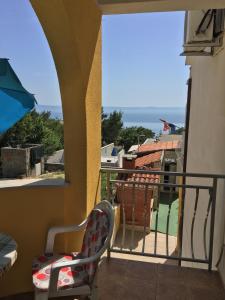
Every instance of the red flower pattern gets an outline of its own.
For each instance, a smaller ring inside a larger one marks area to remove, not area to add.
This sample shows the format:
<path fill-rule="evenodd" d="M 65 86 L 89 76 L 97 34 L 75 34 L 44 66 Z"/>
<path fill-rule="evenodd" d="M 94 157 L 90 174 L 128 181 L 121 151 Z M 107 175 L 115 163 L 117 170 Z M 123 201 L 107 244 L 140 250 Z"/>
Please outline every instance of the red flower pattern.
<path fill-rule="evenodd" d="M 109 228 L 109 224 L 108 219 L 106 213 L 98 209 L 92 211 L 90 215 L 87 223 L 86 230 L 83 241 L 82 249 L 80 254 L 75 253 L 67 254 L 55 255 L 49 254 L 43 255 L 35 259 L 33 263 L 33 282 L 36 287 L 42 290 L 48 290 L 51 270 L 52 265 L 57 262 L 67 262 L 79 258 L 86 258 L 90 256 L 94 255 L 100 250 L 103 245 L 108 233 Z M 61 289 L 70 288 L 74 287 L 79 286 L 85 283 L 90 283 L 93 279 L 97 265 L 97 262 L 83 266 L 80 266 L 75 268 L 67 267 L 62 268 L 59 273 L 58 284 L 58 288 Z"/>

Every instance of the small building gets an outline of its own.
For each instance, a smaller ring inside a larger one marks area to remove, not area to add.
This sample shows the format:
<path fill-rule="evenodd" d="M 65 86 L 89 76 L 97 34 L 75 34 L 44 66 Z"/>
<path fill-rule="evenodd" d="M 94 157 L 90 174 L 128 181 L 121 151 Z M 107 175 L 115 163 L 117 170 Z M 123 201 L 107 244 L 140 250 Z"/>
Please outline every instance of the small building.
<path fill-rule="evenodd" d="M 134 154 L 138 149 L 138 145 L 132 145 L 127 152 L 129 153 L 127 154 Z"/>
<path fill-rule="evenodd" d="M 151 218 L 154 201 L 158 196 L 158 189 L 150 185 L 146 186 L 146 183 L 159 183 L 159 175 L 140 174 L 134 173 L 129 175 L 122 175 L 123 179 L 128 183 L 124 184 L 117 184 L 116 199 L 120 204 L 121 216 L 125 216 L 125 223 L 127 227 L 131 226 L 135 226 L 136 230 L 145 226 L 148 231 L 150 231 L 151 223 Z M 135 214 L 132 213 L 135 208 Z M 131 183 L 135 181 L 135 185 Z"/>
<path fill-rule="evenodd" d="M 64 171 L 64 149 L 63 149 L 56 151 L 54 154 L 48 157 L 46 162 L 45 163 L 45 171 L 52 172 L 60 171 Z"/>
<path fill-rule="evenodd" d="M 111 143 L 111 144 L 104 146 L 101 149 L 101 166 L 104 167 L 110 167 L 115 168 L 122 167 L 122 161 L 124 153 L 124 149 L 119 149 L 113 144 L 115 143 Z"/>
<path fill-rule="evenodd" d="M 148 144 L 142 144 L 139 148 L 137 154 L 139 156 L 143 156 L 147 154 L 162 150 L 172 150 L 181 149 L 181 141 L 179 140 L 172 140 L 170 141 L 155 141 L 154 143 Z"/>
<path fill-rule="evenodd" d="M 179 141 L 181 142 L 183 138 L 183 135 L 173 134 L 164 134 L 160 135 L 158 139 L 160 139 L 158 140 L 162 142 L 173 141 Z"/>
<path fill-rule="evenodd" d="M 44 152 L 43 145 L 35 144 L 25 144 L 25 145 L 14 147 L 16 148 L 10 147 L 5 147 L 1 148 L 1 158 L 2 178 L 32 177 L 40 176 L 44 171 Z"/>

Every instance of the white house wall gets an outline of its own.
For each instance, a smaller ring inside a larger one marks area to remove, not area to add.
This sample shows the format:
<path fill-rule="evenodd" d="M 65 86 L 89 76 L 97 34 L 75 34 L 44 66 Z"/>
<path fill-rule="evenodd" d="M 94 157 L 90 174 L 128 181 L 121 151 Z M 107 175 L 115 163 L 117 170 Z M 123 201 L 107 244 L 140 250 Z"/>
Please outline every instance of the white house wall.
<path fill-rule="evenodd" d="M 220 53 L 214 57 L 194 57 L 187 59 L 191 65 L 192 86 L 190 122 L 187 167 L 187 172 L 195 172 L 225 174 L 225 51 L 223 48 Z M 225 201 L 224 182 L 220 182 L 218 188 L 218 193 L 216 211 L 216 217 L 214 246 L 214 266 L 219 255 L 224 239 Z M 196 217 L 197 221 L 195 228 L 195 250 L 198 256 L 203 256 L 203 245 L 202 241 L 203 237 L 202 228 L 206 212 L 206 208 L 208 203 L 208 194 L 201 192 L 199 204 L 201 208 Z M 185 211 L 184 234 L 185 234 L 183 246 L 184 255 L 190 256 L 190 232 L 194 201 L 193 191 L 187 193 Z M 221 276 L 225 283 L 225 258 L 221 263 L 220 268 Z"/>

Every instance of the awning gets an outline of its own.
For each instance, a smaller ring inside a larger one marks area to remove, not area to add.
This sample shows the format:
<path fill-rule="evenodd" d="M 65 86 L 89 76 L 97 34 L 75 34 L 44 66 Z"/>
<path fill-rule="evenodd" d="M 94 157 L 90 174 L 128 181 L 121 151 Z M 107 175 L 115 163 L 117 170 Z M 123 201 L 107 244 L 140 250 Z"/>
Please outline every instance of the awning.
<path fill-rule="evenodd" d="M 0 59 L 0 134 L 4 133 L 16 123 L 20 120 L 30 111 L 34 108 L 36 102 L 35 97 L 24 88 L 21 83 L 8 61 L 8 59 Z"/>

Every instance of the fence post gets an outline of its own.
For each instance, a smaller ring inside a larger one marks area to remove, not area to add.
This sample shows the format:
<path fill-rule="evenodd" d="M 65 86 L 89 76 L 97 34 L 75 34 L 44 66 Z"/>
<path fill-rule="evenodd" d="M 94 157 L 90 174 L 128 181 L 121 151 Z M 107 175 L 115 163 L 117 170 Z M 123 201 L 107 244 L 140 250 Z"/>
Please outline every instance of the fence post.
<path fill-rule="evenodd" d="M 107 202 L 108 200 L 111 204 L 111 195 L 110 180 L 111 177 L 110 174 L 111 176 L 110 172 L 107 172 L 107 184 L 106 182 L 107 190 Z M 111 255 L 110 250 L 111 247 L 110 242 L 107 250 L 107 259 L 109 259 Z"/>
<path fill-rule="evenodd" d="M 213 181 L 213 188 L 211 198 L 212 196 L 211 216 L 210 229 L 210 233 L 209 250 L 209 261 L 208 270 L 211 271 L 212 269 L 213 255 L 214 237 L 214 233 L 215 219 L 216 203 L 217 187 L 217 183 L 218 179 L 216 178 L 214 178 Z"/>
<path fill-rule="evenodd" d="M 181 193 L 180 209 L 179 224 L 178 235 L 178 239 L 179 247 L 178 245 L 179 256 L 178 265 L 181 266 L 182 260 L 182 255 L 183 237 L 183 232 L 184 220 L 184 216 L 185 198 L 186 191 L 183 185 Z M 182 179 L 182 184 L 185 185 L 186 183 L 186 178 L 183 174 Z"/>

